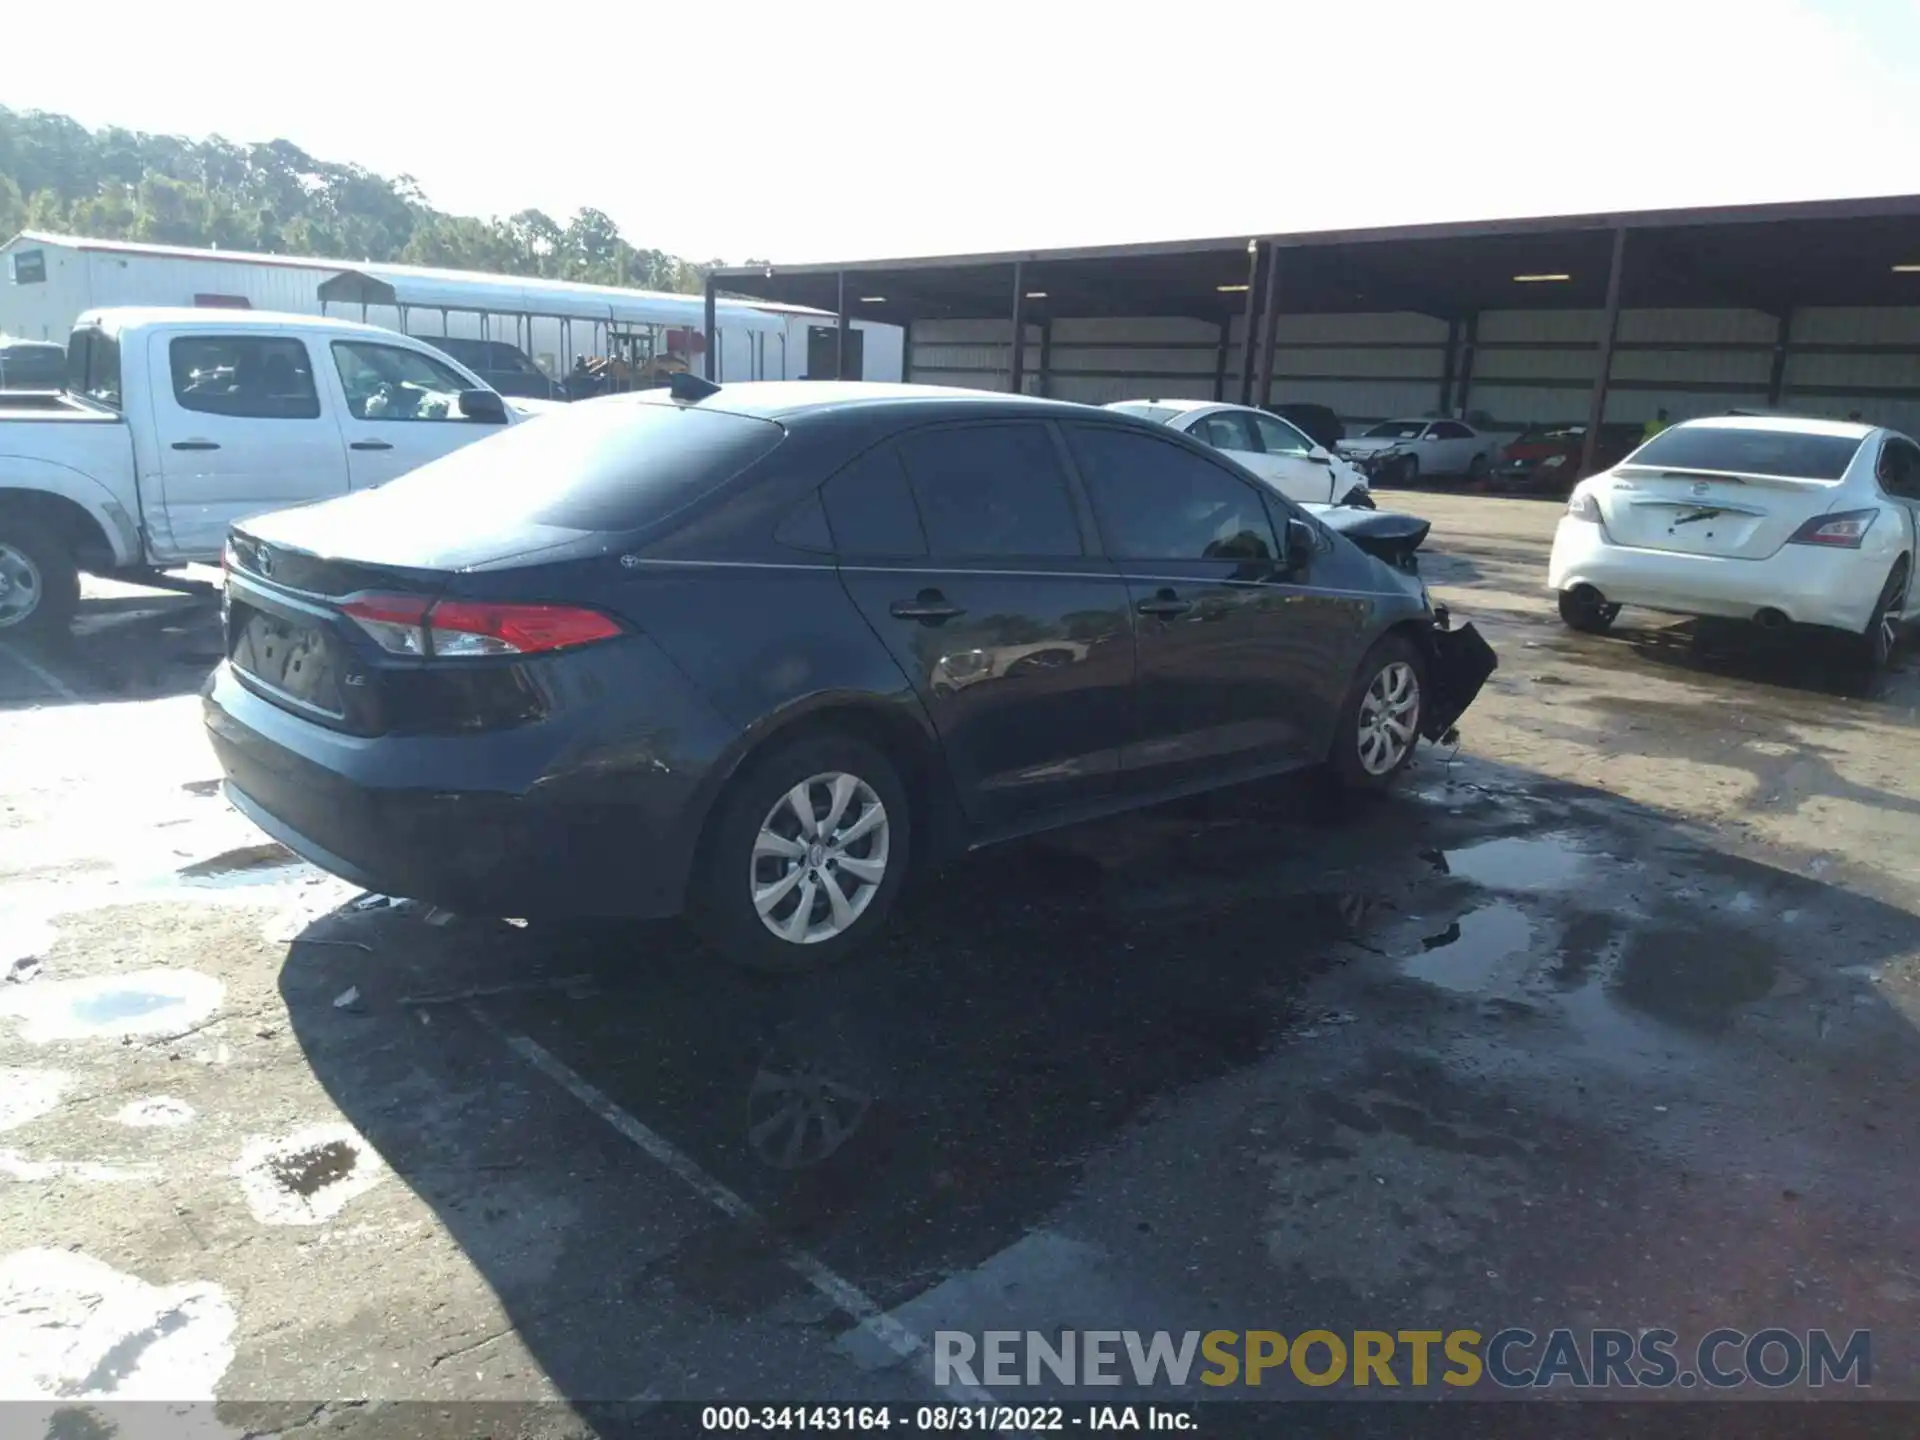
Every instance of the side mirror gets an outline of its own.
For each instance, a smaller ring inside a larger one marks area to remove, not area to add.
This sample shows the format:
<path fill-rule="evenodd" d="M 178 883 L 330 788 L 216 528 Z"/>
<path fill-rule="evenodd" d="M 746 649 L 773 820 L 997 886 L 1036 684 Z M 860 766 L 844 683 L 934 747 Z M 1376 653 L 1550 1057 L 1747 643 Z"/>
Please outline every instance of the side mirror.
<path fill-rule="evenodd" d="M 1308 453 L 1308 458 L 1311 462 L 1324 465 L 1331 463 L 1332 455 L 1325 446 L 1314 444 Z"/>
<path fill-rule="evenodd" d="M 1287 520 L 1285 531 L 1285 545 L 1284 566 L 1289 573 L 1296 572 L 1303 567 L 1317 545 L 1314 529 L 1305 520 L 1295 517 Z"/>
<path fill-rule="evenodd" d="M 458 399 L 458 412 L 466 419 L 483 423 L 506 424 L 508 418 L 504 402 L 496 392 L 486 389 L 471 389 L 460 392 Z"/>

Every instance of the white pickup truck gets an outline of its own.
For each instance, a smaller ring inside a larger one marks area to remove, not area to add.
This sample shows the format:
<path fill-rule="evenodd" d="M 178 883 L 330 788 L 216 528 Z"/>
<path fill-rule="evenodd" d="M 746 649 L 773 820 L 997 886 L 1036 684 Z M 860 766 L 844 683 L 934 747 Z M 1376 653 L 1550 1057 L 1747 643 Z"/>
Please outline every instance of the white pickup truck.
<path fill-rule="evenodd" d="M 0 393 L 0 640 L 63 630 L 77 607 L 79 573 L 144 576 L 197 562 L 217 563 L 231 521 L 374 486 L 532 415 L 524 406 L 509 406 L 469 371 L 422 342 L 371 326 L 319 318 L 251 312 L 131 308 L 98 310 L 80 316 L 68 345 L 67 386 L 64 392 Z"/>

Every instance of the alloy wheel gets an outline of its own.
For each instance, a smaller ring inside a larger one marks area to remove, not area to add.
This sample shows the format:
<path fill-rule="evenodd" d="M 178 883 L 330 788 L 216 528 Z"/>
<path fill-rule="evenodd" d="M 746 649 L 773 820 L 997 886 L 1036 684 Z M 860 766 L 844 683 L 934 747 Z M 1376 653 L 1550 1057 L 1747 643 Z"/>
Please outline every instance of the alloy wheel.
<path fill-rule="evenodd" d="M 1357 743 L 1361 766 L 1369 775 L 1382 776 L 1391 773 L 1404 759 L 1415 743 L 1421 698 L 1417 676 L 1409 662 L 1395 660 L 1377 672 L 1367 690 L 1359 711 Z"/>
<path fill-rule="evenodd" d="M 8 544 L 0 541 L 0 630 L 25 622 L 39 606 L 44 592 L 42 576 L 37 565 L 30 556 Z"/>
<path fill-rule="evenodd" d="M 831 939 L 853 927 L 872 902 L 887 874 L 890 833 L 887 811 L 870 783 L 844 771 L 812 775 L 779 797 L 762 822 L 753 847 L 749 875 L 751 901 L 764 926 L 782 941 L 808 945 Z"/>
<path fill-rule="evenodd" d="M 1876 638 L 1880 657 L 1883 661 L 1892 655 L 1898 640 L 1900 618 L 1906 607 L 1908 590 L 1911 583 L 1910 574 L 1902 573 L 1888 597 L 1879 620 L 1879 633 Z"/>

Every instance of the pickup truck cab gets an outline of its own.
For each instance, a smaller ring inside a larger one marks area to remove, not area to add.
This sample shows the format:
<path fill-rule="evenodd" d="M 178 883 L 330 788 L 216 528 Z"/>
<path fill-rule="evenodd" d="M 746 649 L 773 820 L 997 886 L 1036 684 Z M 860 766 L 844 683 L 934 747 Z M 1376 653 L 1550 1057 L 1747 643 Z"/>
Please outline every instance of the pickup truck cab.
<path fill-rule="evenodd" d="M 531 416 L 507 404 L 468 370 L 424 343 L 378 327 L 322 318 L 254 312 L 130 308 L 90 311 L 78 319 L 67 348 L 66 389 L 58 394 L 0 393 L 0 639 L 64 629 L 76 609 L 80 572 L 137 577 L 193 563 L 218 563 L 230 522 L 372 487 Z"/>

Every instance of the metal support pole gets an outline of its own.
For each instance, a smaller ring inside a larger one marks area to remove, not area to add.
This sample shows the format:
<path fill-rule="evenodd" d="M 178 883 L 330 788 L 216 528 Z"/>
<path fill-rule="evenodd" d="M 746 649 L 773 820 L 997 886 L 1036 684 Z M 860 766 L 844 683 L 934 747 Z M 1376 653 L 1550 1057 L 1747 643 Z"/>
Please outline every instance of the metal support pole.
<path fill-rule="evenodd" d="M 1024 265 L 1016 259 L 1013 266 L 1012 328 L 1010 350 L 1010 392 L 1018 394 L 1023 392 L 1025 337 Z"/>
<path fill-rule="evenodd" d="M 716 351 L 716 290 L 714 277 L 710 272 L 705 280 L 704 293 L 704 313 L 703 317 L 706 343 L 703 353 L 703 377 L 712 381 L 715 377 Z"/>
<path fill-rule="evenodd" d="M 1448 322 L 1448 330 L 1437 404 L 1438 411 L 1444 415 L 1453 415 L 1452 396 L 1460 339 L 1460 321 L 1451 318 Z"/>
<path fill-rule="evenodd" d="M 1612 358 L 1618 324 L 1626 235 L 1625 227 L 1617 227 L 1614 231 L 1597 371 L 1594 381 L 1587 428 L 1583 441 L 1579 475 L 1583 476 L 1590 472 L 1594 462 L 1607 402 Z"/>
<path fill-rule="evenodd" d="M 1464 417 L 1468 407 L 1477 348 L 1477 328 L 1479 315 L 1476 313 L 1467 317 L 1463 329 L 1461 353 L 1459 358 L 1456 394 L 1452 412 Z"/>
<path fill-rule="evenodd" d="M 902 327 L 902 344 L 901 379 L 902 383 L 911 383 L 913 359 L 913 322 L 909 318 Z"/>
<path fill-rule="evenodd" d="M 850 324 L 849 302 L 846 272 L 840 271 L 837 278 L 838 293 L 837 320 L 835 338 L 835 380 L 846 379 L 846 339 Z"/>
<path fill-rule="evenodd" d="M 1219 334 L 1216 352 L 1216 361 L 1213 385 L 1212 398 L 1216 403 L 1224 401 L 1231 328 L 1230 323 L 1224 322 L 1218 326 Z"/>
<path fill-rule="evenodd" d="M 1279 276 L 1281 250 L 1279 246 L 1269 244 L 1263 302 L 1261 347 L 1254 404 L 1264 408 L 1270 403 L 1279 308 Z"/>
<path fill-rule="evenodd" d="M 1239 403 L 1246 405 L 1251 403 L 1260 281 L 1265 244 L 1256 240 L 1249 242 L 1249 261 L 1244 312 L 1239 393 Z"/>
<path fill-rule="evenodd" d="M 1768 408 L 1777 408 L 1781 405 L 1784 391 L 1790 339 L 1792 313 L 1789 309 L 1776 317 L 1777 330 L 1768 384 L 1767 402 Z"/>
<path fill-rule="evenodd" d="M 1052 338 L 1052 322 L 1050 317 L 1040 321 L 1040 345 L 1037 394 L 1044 398 L 1050 395 Z"/>

